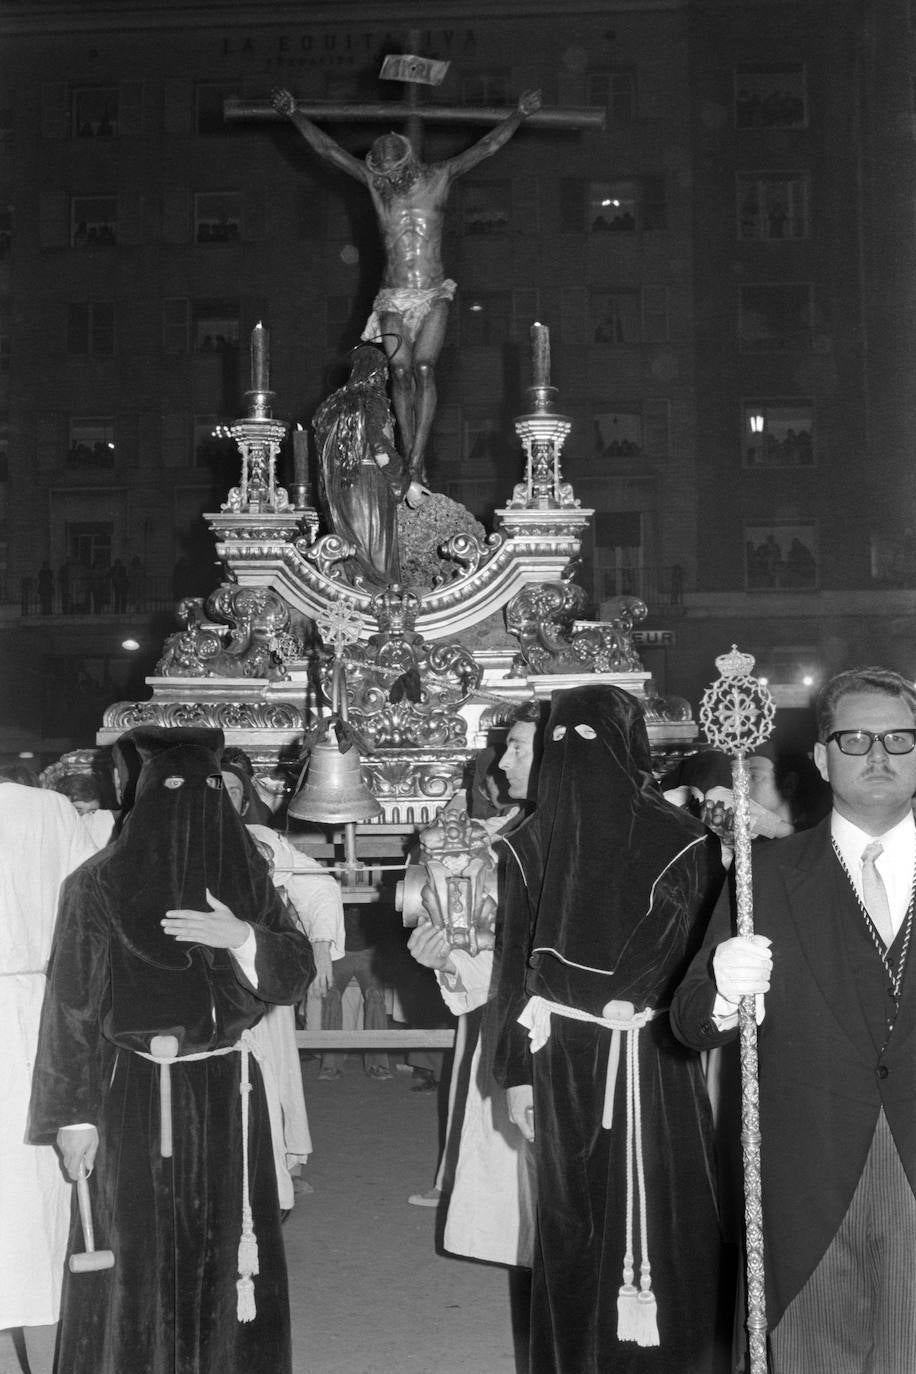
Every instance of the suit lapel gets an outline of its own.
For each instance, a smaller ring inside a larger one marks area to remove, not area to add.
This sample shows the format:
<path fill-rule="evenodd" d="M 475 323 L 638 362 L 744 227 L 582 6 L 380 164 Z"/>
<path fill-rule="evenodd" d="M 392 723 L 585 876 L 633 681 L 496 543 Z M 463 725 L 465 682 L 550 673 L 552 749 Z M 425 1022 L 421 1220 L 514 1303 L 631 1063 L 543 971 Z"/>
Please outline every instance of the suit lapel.
<path fill-rule="evenodd" d="M 854 898 L 833 851 L 828 818 L 806 834 L 807 844 L 799 848 L 795 862 L 782 869 L 787 895 L 787 909 L 808 966 L 810 977 L 832 1014 L 841 1033 L 861 1055 L 863 1046 L 872 1044 L 871 1032 L 862 1010 L 855 979 L 846 955 L 839 908 L 841 903 Z"/>

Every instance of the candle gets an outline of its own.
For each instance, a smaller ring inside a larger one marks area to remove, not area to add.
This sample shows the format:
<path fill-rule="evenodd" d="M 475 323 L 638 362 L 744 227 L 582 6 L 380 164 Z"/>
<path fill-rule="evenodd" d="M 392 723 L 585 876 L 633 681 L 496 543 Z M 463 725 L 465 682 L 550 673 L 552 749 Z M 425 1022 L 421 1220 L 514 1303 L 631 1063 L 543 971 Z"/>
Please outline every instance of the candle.
<path fill-rule="evenodd" d="M 550 385 L 550 354 L 549 331 L 548 327 L 536 321 L 531 328 L 533 383 L 535 387 L 546 387 Z"/>
<path fill-rule="evenodd" d="M 297 486 L 308 487 L 308 435 L 300 426 L 293 433 L 294 482 Z"/>
<path fill-rule="evenodd" d="M 264 392 L 269 390 L 269 333 L 260 320 L 251 332 L 251 390 Z"/>

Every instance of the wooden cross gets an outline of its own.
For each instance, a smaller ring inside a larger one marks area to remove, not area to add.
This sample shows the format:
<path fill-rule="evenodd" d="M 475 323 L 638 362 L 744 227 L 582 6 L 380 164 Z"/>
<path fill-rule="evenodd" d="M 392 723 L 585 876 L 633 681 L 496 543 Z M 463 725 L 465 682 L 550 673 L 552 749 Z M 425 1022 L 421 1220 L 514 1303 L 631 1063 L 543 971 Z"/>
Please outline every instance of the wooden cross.
<path fill-rule="evenodd" d="M 393 120 L 405 120 L 405 132 L 419 157 L 423 123 L 478 124 L 497 125 L 512 113 L 512 108 L 429 105 L 419 105 L 418 89 L 420 84 L 439 84 L 405 72 L 397 78 L 406 88 L 406 99 L 401 102 L 378 102 L 359 105 L 335 101 L 297 102 L 297 110 L 308 118 L 322 122 L 389 123 Z M 604 128 L 606 112 L 603 106 L 542 109 L 526 118 L 527 126 L 555 129 Z M 281 118 L 268 100 L 247 100 L 231 97 L 224 100 L 224 119 L 234 122 L 242 119 L 273 120 Z M 406 41 L 412 54 L 419 45 L 419 35 L 413 30 Z M 417 59 L 423 64 L 430 59 Z"/>

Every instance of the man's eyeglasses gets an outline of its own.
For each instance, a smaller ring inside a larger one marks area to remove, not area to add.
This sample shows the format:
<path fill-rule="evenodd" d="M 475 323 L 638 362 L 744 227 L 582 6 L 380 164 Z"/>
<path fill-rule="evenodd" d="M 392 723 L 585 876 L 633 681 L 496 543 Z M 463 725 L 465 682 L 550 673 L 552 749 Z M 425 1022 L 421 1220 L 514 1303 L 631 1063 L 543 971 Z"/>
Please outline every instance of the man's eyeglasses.
<path fill-rule="evenodd" d="M 888 755 L 903 755 L 911 753 L 916 745 L 916 729 L 897 729 L 877 733 L 862 729 L 863 730 L 839 730 L 828 734 L 825 744 L 835 740 L 842 753 L 855 756 L 863 756 L 868 754 L 875 743 L 880 741 Z"/>

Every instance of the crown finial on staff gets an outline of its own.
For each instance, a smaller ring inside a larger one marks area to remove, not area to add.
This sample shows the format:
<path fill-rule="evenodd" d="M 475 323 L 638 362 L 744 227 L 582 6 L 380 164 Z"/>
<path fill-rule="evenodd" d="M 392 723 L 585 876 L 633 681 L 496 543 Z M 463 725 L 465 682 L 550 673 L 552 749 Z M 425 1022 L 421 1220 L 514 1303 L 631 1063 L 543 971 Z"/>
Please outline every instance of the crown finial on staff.
<path fill-rule="evenodd" d="M 756 662 L 753 656 L 742 652 L 733 644 L 730 652 L 715 659 L 720 676 L 706 689 L 701 700 L 699 719 L 707 740 L 713 747 L 731 755 L 746 754 L 763 743 L 772 733 L 775 714 L 775 702 L 767 687 L 751 674 Z"/>

